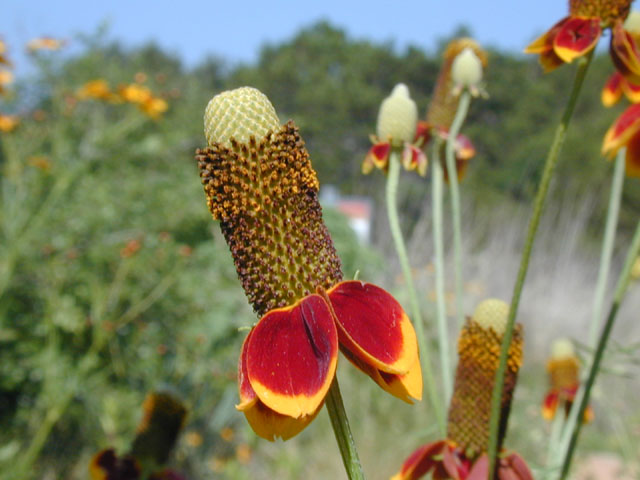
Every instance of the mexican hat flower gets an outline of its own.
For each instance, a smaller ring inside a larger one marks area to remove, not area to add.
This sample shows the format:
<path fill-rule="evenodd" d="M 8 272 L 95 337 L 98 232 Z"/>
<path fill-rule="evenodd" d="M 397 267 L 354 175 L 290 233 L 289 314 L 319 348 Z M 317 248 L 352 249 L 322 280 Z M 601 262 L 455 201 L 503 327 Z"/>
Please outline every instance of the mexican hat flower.
<path fill-rule="evenodd" d="M 626 30 L 623 23 L 629 13 L 631 0 L 569 0 L 569 15 L 558 22 L 548 31 L 533 42 L 525 49 L 525 53 L 538 54 L 539 60 L 545 71 L 551 71 L 563 64 L 568 63 L 591 52 L 595 47 L 606 28 L 611 30 L 610 54 L 614 64 L 618 70 L 623 76 L 632 81 L 640 81 L 640 51 L 636 42 L 630 32 Z"/>
<path fill-rule="evenodd" d="M 181 401 L 172 394 L 164 392 L 154 392 L 147 395 L 143 404 L 143 417 L 138 426 L 136 436 L 127 454 L 118 456 L 113 448 L 108 448 L 100 451 L 93 457 L 89 465 L 90 480 L 183 480 L 183 477 L 174 471 L 163 466 L 167 461 L 183 426 L 187 411 Z"/>
<path fill-rule="evenodd" d="M 459 361 L 456 372 L 454 391 L 450 403 L 446 439 L 423 445 L 409 456 L 392 480 L 415 480 L 429 473 L 437 480 L 487 480 L 489 464 L 487 452 L 489 440 L 489 427 L 491 399 L 495 374 L 498 367 L 502 337 L 506 326 L 509 307 L 506 303 L 495 299 L 482 301 L 477 307 L 472 317 L 468 318 L 460 334 L 458 342 Z M 499 432 L 499 446 L 501 446 L 506 430 L 511 401 L 522 359 L 522 326 L 517 324 L 510 347 L 501 406 L 502 411 Z M 533 480 L 533 476 L 523 459 L 516 453 L 502 451 L 498 459 L 496 478 L 502 480 Z"/>
<path fill-rule="evenodd" d="M 603 143 L 602 150 L 602 154 L 610 158 L 614 157 L 620 148 L 626 147 L 625 162 L 626 175 L 640 178 L 640 104 L 633 104 L 626 109 L 616 120 L 606 133 Z"/>
<path fill-rule="evenodd" d="M 249 301 L 260 318 L 244 340 L 239 361 L 238 378 L 240 402 L 238 406 L 258 435 L 268 439 L 292 437 L 311 422 L 321 407 L 335 375 L 339 349 L 361 370 L 371 376 L 383 389 L 408 402 L 421 397 L 422 383 L 415 333 L 407 315 L 391 295 L 377 286 L 359 281 L 343 281 L 340 262 L 324 222 L 318 198 L 319 183 L 301 136 L 292 121 L 280 126 L 276 112 L 266 96 L 254 88 L 244 87 L 217 95 L 208 104 L 205 115 L 205 133 L 209 147 L 195 152 L 209 209 L 220 226 L 232 254 L 238 275 Z"/>
<path fill-rule="evenodd" d="M 622 75 L 619 71 L 615 71 L 608 79 L 602 91 L 601 98 L 602 102 L 605 106 L 609 107 L 617 103 L 624 94 L 630 102 L 635 103 L 640 102 L 640 84 L 634 83 L 629 79 Z M 633 39 L 636 45 L 639 45 L 640 39 L 640 12 L 636 11 L 631 11 L 624 23 L 624 28 Z"/>
<path fill-rule="evenodd" d="M 415 136 L 417 120 L 417 108 L 415 102 L 410 98 L 408 87 L 401 83 L 395 86 L 390 95 L 381 103 L 377 121 L 377 136 L 371 135 L 373 145 L 367 154 L 362 166 L 362 174 L 368 174 L 375 168 L 387 171 L 392 148 L 402 148 L 402 163 L 406 170 L 416 170 L 422 176 L 426 176 L 427 164 L 427 158 L 419 148 L 411 143 Z"/>
<path fill-rule="evenodd" d="M 424 146 L 437 139 L 441 142 L 443 150 L 448 137 L 448 132 L 453 122 L 458 106 L 461 87 L 470 88 L 472 92 L 480 90 L 480 82 L 482 75 L 482 69 L 487 67 L 488 59 L 487 53 L 473 40 L 469 38 L 458 38 L 449 43 L 443 55 L 443 62 L 426 115 L 426 120 L 418 122 L 415 136 L 417 141 Z M 459 133 L 456 139 L 455 146 L 455 152 L 456 168 L 459 179 L 463 178 L 467 168 L 468 162 L 475 154 L 475 148 L 469 138 Z M 444 160 L 444 154 L 439 156 Z"/>
<path fill-rule="evenodd" d="M 544 399 L 542 407 L 542 416 L 547 420 L 553 419 L 559 406 L 564 408 L 567 415 L 572 407 L 579 385 L 579 376 L 580 362 L 575 353 L 573 343 L 568 339 L 557 339 L 552 346 L 551 356 L 547 364 L 547 370 L 549 375 L 550 385 L 550 389 Z M 585 410 L 584 417 L 584 422 L 590 422 L 593 418 L 593 412 L 590 406 Z"/>

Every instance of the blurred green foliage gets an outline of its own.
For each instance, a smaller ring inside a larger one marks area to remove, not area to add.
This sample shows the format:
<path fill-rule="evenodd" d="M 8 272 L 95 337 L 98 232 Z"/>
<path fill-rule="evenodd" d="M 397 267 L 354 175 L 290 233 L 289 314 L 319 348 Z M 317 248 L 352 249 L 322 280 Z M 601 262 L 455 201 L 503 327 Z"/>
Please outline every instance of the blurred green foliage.
<path fill-rule="evenodd" d="M 82 39 L 83 53 L 70 58 L 56 52 L 34 56 L 35 72 L 16 86 L 14 97 L 3 101 L 2 108 L 20 113 L 23 122 L 13 133 L 0 133 L 0 467 L 2 478 L 85 478 L 89 456 L 109 444 L 123 451 L 138 420 L 140 404 L 146 392 L 164 385 L 177 391 L 191 410 L 187 430 L 175 460 L 193 478 L 205 478 L 218 470 L 233 478 L 250 478 L 242 466 L 255 442 L 242 416 L 234 411 L 236 362 L 245 331 L 256 319 L 242 293 L 226 244 L 206 208 L 192 152 L 203 144 L 202 113 L 209 98 L 223 89 L 248 84 L 265 91 L 283 119 L 293 118 L 300 127 L 322 183 L 334 183 L 345 193 L 381 196 L 380 175 L 360 176 L 360 163 L 368 148 L 380 102 L 397 82 L 404 81 L 424 112 L 440 65 L 439 53 L 410 48 L 400 54 L 391 46 L 355 40 L 327 23 L 317 23 L 283 44 L 264 47 L 255 65 L 232 65 L 212 57 L 193 69 L 184 68 L 180 60 L 152 45 L 132 50 L 105 42 L 100 34 Z M 529 202 L 534 190 L 572 71 L 568 66 L 551 75 L 543 75 L 534 59 L 491 50 L 487 82 L 490 99 L 474 102 L 466 131 L 478 149 L 464 188 L 473 203 Z M 597 156 L 602 136 L 620 108 L 608 111 L 599 104 L 599 89 L 612 68 L 607 57 L 598 57 L 585 87 L 561 161 L 557 182 L 560 190 L 607 192 L 610 166 Z M 169 110 L 155 122 L 130 105 L 76 99 L 75 92 L 88 81 L 102 77 L 113 86 L 130 82 L 142 71 L 151 90 L 169 101 Z M 341 214 L 327 210 L 326 217 L 349 277 L 360 268 L 362 279 L 380 276 L 385 263 L 380 252 L 358 244 Z M 414 222 L 427 185 L 423 179 L 407 175 L 403 211 L 408 223 Z M 623 228 L 640 214 L 639 182 L 628 182 L 623 209 Z M 303 471 L 292 455 L 285 463 L 293 478 Z M 266 446 L 266 460 L 280 466 L 279 456 Z M 307 445 L 311 438 L 305 431 L 298 445 Z"/>

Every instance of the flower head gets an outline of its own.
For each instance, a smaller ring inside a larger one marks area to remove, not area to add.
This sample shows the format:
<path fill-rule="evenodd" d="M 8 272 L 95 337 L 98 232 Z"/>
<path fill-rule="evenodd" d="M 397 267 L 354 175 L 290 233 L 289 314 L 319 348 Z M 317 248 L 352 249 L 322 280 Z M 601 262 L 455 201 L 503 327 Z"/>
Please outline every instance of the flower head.
<path fill-rule="evenodd" d="M 563 406 L 567 415 L 571 408 L 579 386 L 579 374 L 580 362 L 575 353 L 573 343 L 568 339 L 562 338 L 555 341 L 552 345 L 551 355 L 547 364 L 547 370 L 549 374 L 550 385 L 550 389 L 544 399 L 542 407 L 542 415 L 547 420 L 552 420 L 559 406 Z M 593 410 L 589 407 L 585 410 L 584 417 L 584 421 L 588 422 L 593 419 Z"/>
<path fill-rule="evenodd" d="M 249 301 L 260 318 L 245 340 L 239 360 L 238 379 L 240 402 L 238 406 L 258 435 L 271 440 L 277 437 L 290 438 L 311 422 L 321 407 L 335 374 L 339 349 L 358 367 L 393 394 L 407 401 L 421 397 L 422 386 L 415 333 L 408 317 L 395 299 L 379 287 L 358 281 L 342 281 L 340 262 L 324 222 L 318 198 L 319 184 L 302 139 L 292 121 L 281 127 L 272 105 L 262 93 L 249 86 L 220 94 L 211 100 L 205 112 L 205 132 L 209 147 L 196 153 L 209 209 L 220 225 L 233 257 L 237 272 Z"/>
<path fill-rule="evenodd" d="M 488 478 L 488 449 L 492 387 L 499 360 L 501 343 L 508 316 L 509 306 L 500 300 L 490 299 L 479 304 L 472 317 L 468 319 L 461 332 L 458 342 L 459 363 L 457 368 L 453 395 L 450 403 L 447 432 L 447 439 L 424 445 L 412 453 L 404 463 L 399 473 L 394 476 L 392 480 L 415 480 L 432 471 L 433 478 L 459 480 Z M 509 350 L 507 369 L 501 406 L 502 412 L 499 433 L 499 446 L 504 438 L 511 401 L 522 359 L 522 327 L 517 325 Z M 503 452 L 499 458 L 496 478 L 503 480 L 533 480 L 532 475 L 523 459 L 515 453 Z"/>
<path fill-rule="evenodd" d="M 14 115 L 5 115 L 0 112 L 0 132 L 4 132 L 7 133 L 11 132 L 17 128 L 20 124 L 20 120 L 18 116 Z"/>
<path fill-rule="evenodd" d="M 472 86 L 472 81 L 482 75 L 482 69 L 488 65 L 488 54 L 471 38 L 459 38 L 450 42 L 443 54 L 443 62 L 426 115 L 426 120 L 418 122 L 416 133 L 416 141 L 425 146 L 434 141 L 440 142 L 443 153 L 458 106 L 461 86 L 469 87 L 473 93 L 481 90 L 477 83 Z M 454 146 L 457 174 L 459 179 L 462 179 L 467 169 L 469 160 L 475 155 L 475 148 L 469 138 L 459 133 L 456 139 Z M 457 61 L 456 73 L 457 79 L 454 78 L 453 68 Z M 444 153 L 439 157 L 444 160 Z"/>
<path fill-rule="evenodd" d="M 616 120 L 606 133 L 603 143 L 602 149 L 602 153 L 610 158 L 614 157 L 620 148 L 626 147 L 625 162 L 627 176 L 640 177 L 640 104 L 633 104 L 626 109 Z"/>
<path fill-rule="evenodd" d="M 78 99 L 82 100 L 89 99 L 96 99 L 114 102 L 120 101 L 120 98 L 116 94 L 112 92 L 107 81 L 103 79 L 95 79 L 86 83 L 78 90 L 76 95 Z"/>
<path fill-rule="evenodd" d="M 385 98 L 381 104 L 377 121 L 377 136 L 370 136 L 373 145 L 367 154 L 362 166 L 363 175 L 370 173 L 375 167 L 387 172 L 389 159 L 393 148 L 402 148 L 402 163 L 406 170 L 417 170 L 421 176 L 426 175 L 427 159 L 423 152 L 416 146 L 411 143 L 414 138 L 417 124 L 417 108 L 415 102 L 410 98 L 408 87 L 401 83 L 395 86 L 389 97 Z"/>
<path fill-rule="evenodd" d="M 548 31 L 529 45 L 525 50 L 526 53 L 538 54 L 540 62 L 545 71 L 550 71 L 565 63 L 571 63 L 574 59 L 584 56 L 594 49 L 601 36 L 604 29 L 610 29 L 612 33 L 610 48 L 610 52 L 613 62 L 623 76 L 631 80 L 640 81 L 640 51 L 632 34 L 625 28 L 624 21 L 629 13 L 631 0 L 569 0 L 569 15 L 558 22 Z"/>

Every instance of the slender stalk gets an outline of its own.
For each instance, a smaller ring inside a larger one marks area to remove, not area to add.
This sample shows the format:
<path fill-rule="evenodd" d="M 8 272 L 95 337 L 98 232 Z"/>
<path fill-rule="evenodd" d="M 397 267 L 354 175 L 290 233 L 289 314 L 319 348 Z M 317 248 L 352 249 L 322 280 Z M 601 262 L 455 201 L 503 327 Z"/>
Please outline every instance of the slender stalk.
<path fill-rule="evenodd" d="M 552 423 L 547 453 L 547 462 L 546 466 L 545 479 L 551 480 L 558 469 L 559 465 L 557 465 L 556 454 L 565 422 L 564 403 L 558 405 L 558 408 Z"/>
<path fill-rule="evenodd" d="M 590 367 L 587 379 L 578 396 L 579 400 L 579 407 L 576 413 L 576 417 L 582 419 L 588 404 L 592 388 L 595 382 L 606 347 L 609 338 L 620 306 L 630 282 L 632 266 L 640 253 L 640 220 L 636 227 L 635 233 L 624 264 L 623 269 L 618 280 L 613 300 Z M 560 476 L 560 480 L 566 479 L 568 474 L 572 459 L 579 436 L 583 422 L 577 420 L 573 427 L 570 440 L 562 466 L 562 470 Z"/>
<path fill-rule="evenodd" d="M 588 343 L 589 347 L 594 347 L 597 339 L 597 333 L 600 322 L 613 250 L 616 229 L 622 194 L 624 179 L 626 148 L 621 148 L 616 157 L 604 234 L 596 288 L 594 298 L 592 317 L 589 330 Z"/>
<path fill-rule="evenodd" d="M 525 279 L 534 242 L 551 180 L 557 164 L 560 151 L 565 139 L 568 126 L 570 122 L 577 100 L 580 91 L 593 56 L 593 49 L 588 55 L 580 58 L 569 99 L 559 125 L 556 130 L 554 138 L 547 156 L 541 180 L 538 188 L 523 250 L 519 269 L 514 287 L 507 323 L 502 341 L 499 364 L 494 383 L 492 398 L 488 451 L 489 463 L 489 478 L 493 478 L 498 450 L 498 435 L 501 411 L 501 403 L 508 352 L 511 341 L 521 294 Z"/>
<path fill-rule="evenodd" d="M 471 94 L 466 88 L 461 95 L 456 113 L 450 129 L 446 145 L 446 164 L 448 176 L 451 200 L 453 231 L 455 278 L 456 316 L 458 329 L 462 327 L 464 319 L 462 249 L 461 230 L 461 210 L 460 206 L 459 181 L 457 173 L 455 155 L 455 146 L 457 137 L 468 112 L 471 99 Z"/>
<path fill-rule="evenodd" d="M 452 390 L 452 372 L 449 348 L 449 341 L 446 314 L 446 306 L 444 278 L 443 213 L 443 172 L 439 156 L 439 147 L 438 142 L 434 142 L 434 147 L 432 151 L 432 216 L 435 272 L 436 308 L 440 362 L 444 396 L 447 402 L 451 396 Z"/>
<path fill-rule="evenodd" d="M 331 423 L 347 474 L 350 480 L 363 480 L 364 476 L 351 431 L 340 391 L 337 376 L 335 376 L 328 393 L 325 404 L 330 418 Z"/>
<path fill-rule="evenodd" d="M 421 366 L 427 390 L 437 421 L 440 435 L 444 436 L 446 432 L 446 424 L 443 406 L 436 385 L 431 365 L 430 352 L 426 339 L 420 307 L 417 298 L 407 254 L 406 248 L 399 221 L 397 209 L 396 198 L 400 172 L 400 153 L 393 148 L 389 160 L 389 167 L 386 185 L 386 200 L 389 225 L 403 273 L 409 298 L 420 351 Z"/>

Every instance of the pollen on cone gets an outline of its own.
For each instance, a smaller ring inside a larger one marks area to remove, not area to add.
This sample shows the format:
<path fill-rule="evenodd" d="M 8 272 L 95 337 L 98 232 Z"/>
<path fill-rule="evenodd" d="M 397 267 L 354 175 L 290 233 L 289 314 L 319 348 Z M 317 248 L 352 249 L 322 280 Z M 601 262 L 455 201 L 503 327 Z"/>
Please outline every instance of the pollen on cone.
<path fill-rule="evenodd" d="M 554 360 L 559 360 L 564 359 L 571 358 L 575 357 L 575 349 L 573 343 L 570 339 L 565 338 L 561 338 L 554 341 L 552 345 L 551 352 L 551 358 Z"/>
<path fill-rule="evenodd" d="M 237 89 L 223 92 L 213 97 L 206 107 L 204 119 L 204 128 L 207 141 L 210 145 L 217 143 L 230 147 L 230 139 L 234 138 L 240 143 L 247 143 L 252 135 L 259 140 L 269 132 L 280 128 L 280 122 L 273 106 L 267 97 L 257 89 L 250 87 L 242 87 Z"/>
<path fill-rule="evenodd" d="M 497 299 L 487 299 L 480 303 L 476 308 L 473 315 L 473 320 L 478 324 L 485 329 L 491 328 L 499 335 L 504 334 L 509 312 L 509 305 L 504 301 Z"/>

